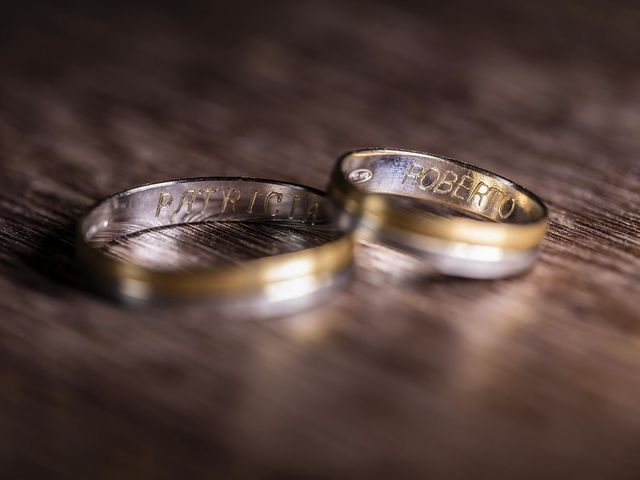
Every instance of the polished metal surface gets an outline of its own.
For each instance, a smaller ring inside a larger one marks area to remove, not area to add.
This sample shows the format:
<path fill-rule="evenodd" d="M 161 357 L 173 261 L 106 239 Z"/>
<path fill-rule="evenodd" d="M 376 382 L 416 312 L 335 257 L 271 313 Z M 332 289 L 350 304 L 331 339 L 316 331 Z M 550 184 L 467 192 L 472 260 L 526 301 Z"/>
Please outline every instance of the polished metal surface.
<path fill-rule="evenodd" d="M 420 254 L 441 273 L 472 278 L 498 278 L 517 274 L 530 268 L 534 262 L 548 223 L 547 209 L 540 199 L 522 187 L 498 175 L 462 162 L 424 153 L 390 149 L 366 149 L 346 153 L 337 161 L 327 193 L 350 214 L 360 218 L 359 236 L 372 240 L 376 240 Z M 425 208 L 413 212 L 399 206 L 398 197 L 416 199 Z M 470 218 L 432 212 L 434 205 L 446 207 Z"/>
<path fill-rule="evenodd" d="M 142 186 L 112 196 L 98 203 L 80 223 L 78 233 L 78 252 L 100 287 L 127 301 L 138 301 L 156 298 L 213 298 L 226 305 L 252 305 L 260 308 L 285 302 L 296 302 L 343 283 L 352 261 L 353 245 L 350 219 L 339 214 L 338 208 L 319 191 L 298 185 L 275 181 L 241 177 L 209 177 L 173 181 Z M 238 264 L 218 267 L 204 267 L 188 272 L 149 267 L 139 263 L 123 262 L 106 254 L 104 249 L 110 243 L 134 233 L 176 225 L 213 221 L 274 223 L 293 227 L 302 226 L 331 234 L 331 240 L 321 245 L 296 251 L 249 260 Z"/>

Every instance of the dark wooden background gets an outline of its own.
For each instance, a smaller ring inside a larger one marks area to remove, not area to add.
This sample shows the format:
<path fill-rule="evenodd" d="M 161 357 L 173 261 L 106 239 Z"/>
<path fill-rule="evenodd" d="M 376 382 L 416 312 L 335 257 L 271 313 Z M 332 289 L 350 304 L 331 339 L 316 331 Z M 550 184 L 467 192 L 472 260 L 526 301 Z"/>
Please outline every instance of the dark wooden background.
<path fill-rule="evenodd" d="M 189 4 L 120 2 L 58 6 L 28 2 L 2 9 L 0 30 L 0 476 L 4 478 L 418 478 L 636 478 L 640 477 L 640 10 L 637 2 L 586 1 L 320 2 L 291 0 Z M 74 262 L 74 225 L 88 206 L 105 195 L 142 183 L 186 176 L 247 175 L 278 178 L 323 188 L 337 153 L 361 146 L 393 146 L 450 155 L 506 175 L 536 191 L 551 207 L 551 227 L 536 268 L 527 276 L 503 281 L 469 281 L 437 277 L 400 285 L 379 274 L 390 266 L 384 255 L 359 252 L 357 280 L 325 307 L 307 313 L 265 321 L 221 315 L 205 304 L 127 309 L 92 292 Z"/>

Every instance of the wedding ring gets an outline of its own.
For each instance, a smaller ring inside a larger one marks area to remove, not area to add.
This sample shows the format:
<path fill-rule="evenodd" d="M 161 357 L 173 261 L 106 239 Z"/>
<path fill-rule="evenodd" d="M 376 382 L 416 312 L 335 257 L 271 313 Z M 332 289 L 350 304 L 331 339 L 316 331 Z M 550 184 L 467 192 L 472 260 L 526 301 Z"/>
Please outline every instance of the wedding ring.
<path fill-rule="evenodd" d="M 425 153 L 382 148 L 351 151 L 340 157 L 332 173 L 328 194 L 349 214 L 359 218 L 361 236 L 420 254 L 429 259 L 431 266 L 441 273 L 472 278 L 498 278 L 517 274 L 531 267 L 537 256 L 540 244 L 548 225 L 547 208 L 537 196 L 506 178 L 463 162 Z M 423 209 L 411 210 L 398 205 L 398 196 L 416 200 Z M 434 206 L 457 212 L 457 216 L 434 213 Z"/>
<path fill-rule="evenodd" d="M 103 288 L 126 300 L 145 300 L 156 297 L 171 298 L 213 297 L 217 299 L 235 299 L 244 303 L 251 299 L 262 305 L 298 298 L 334 287 L 348 273 L 353 253 L 353 241 L 349 225 L 340 217 L 337 207 L 320 191 L 299 185 L 269 180 L 239 177 L 208 177 L 172 181 L 142 186 L 116 194 L 99 202 L 78 225 L 78 250 L 80 257 Z M 250 260 L 237 264 L 205 268 L 187 272 L 145 266 L 141 263 L 125 262 L 107 254 L 104 249 L 112 242 L 135 233 L 168 226 L 208 221 L 266 222 L 314 230 L 325 234 L 330 240 L 317 246 Z"/>

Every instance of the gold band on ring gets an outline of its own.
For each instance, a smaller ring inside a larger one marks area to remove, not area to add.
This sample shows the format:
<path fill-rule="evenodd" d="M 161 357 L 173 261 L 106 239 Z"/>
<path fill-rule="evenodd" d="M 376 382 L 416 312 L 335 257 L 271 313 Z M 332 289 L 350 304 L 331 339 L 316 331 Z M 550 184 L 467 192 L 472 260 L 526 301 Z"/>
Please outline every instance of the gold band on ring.
<path fill-rule="evenodd" d="M 336 208 L 320 191 L 299 185 L 276 181 L 241 177 L 206 177 L 165 182 L 141 186 L 109 197 L 97 204 L 78 225 L 78 253 L 101 285 L 127 299 L 146 299 L 154 297 L 190 297 L 211 296 L 216 298 L 241 297 L 247 295 L 261 296 L 267 302 L 296 297 L 311 293 L 332 283 L 333 279 L 350 266 L 353 253 L 353 240 L 348 228 L 338 224 L 339 216 Z M 247 261 L 240 264 L 201 269 L 189 273 L 151 268 L 135 263 L 123 262 L 104 253 L 104 247 L 115 240 L 136 232 L 173 225 L 205 221 L 264 222 L 317 229 L 331 234 L 327 243 L 297 251 Z"/>

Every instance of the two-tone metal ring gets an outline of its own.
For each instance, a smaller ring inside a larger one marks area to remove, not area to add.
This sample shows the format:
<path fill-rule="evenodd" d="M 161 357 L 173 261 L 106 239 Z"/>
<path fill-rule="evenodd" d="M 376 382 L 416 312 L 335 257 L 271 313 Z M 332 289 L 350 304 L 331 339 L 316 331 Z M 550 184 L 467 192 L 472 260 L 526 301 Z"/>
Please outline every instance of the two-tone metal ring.
<path fill-rule="evenodd" d="M 332 173 L 328 193 L 348 214 L 359 218 L 359 235 L 420 254 L 428 260 L 431 266 L 441 273 L 472 278 L 497 278 L 517 274 L 529 268 L 535 260 L 548 224 L 547 208 L 539 198 L 524 188 L 505 178 L 469 164 L 430 154 L 390 149 L 363 149 L 349 152 L 340 157 Z M 410 210 L 398 203 L 398 196 L 416 200 L 422 208 Z M 433 213 L 432 205 L 439 205 L 464 216 Z"/>
<path fill-rule="evenodd" d="M 353 252 L 353 239 L 349 225 L 344 223 L 335 204 L 327 199 L 323 192 L 311 188 L 285 182 L 243 177 L 208 177 L 172 181 L 141 186 L 109 197 L 97 204 L 78 225 L 78 253 L 99 285 L 120 298 L 128 300 L 144 300 L 154 298 L 188 298 L 203 297 L 267 305 L 308 296 L 313 293 L 326 292 L 345 278 L 351 264 Z M 266 222 L 321 231 L 328 241 L 317 246 L 250 260 L 237 264 L 201 268 L 190 272 L 153 268 L 138 263 L 120 260 L 106 253 L 107 246 L 114 241 L 138 232 L 175 225 L 210 221 Z"/>

